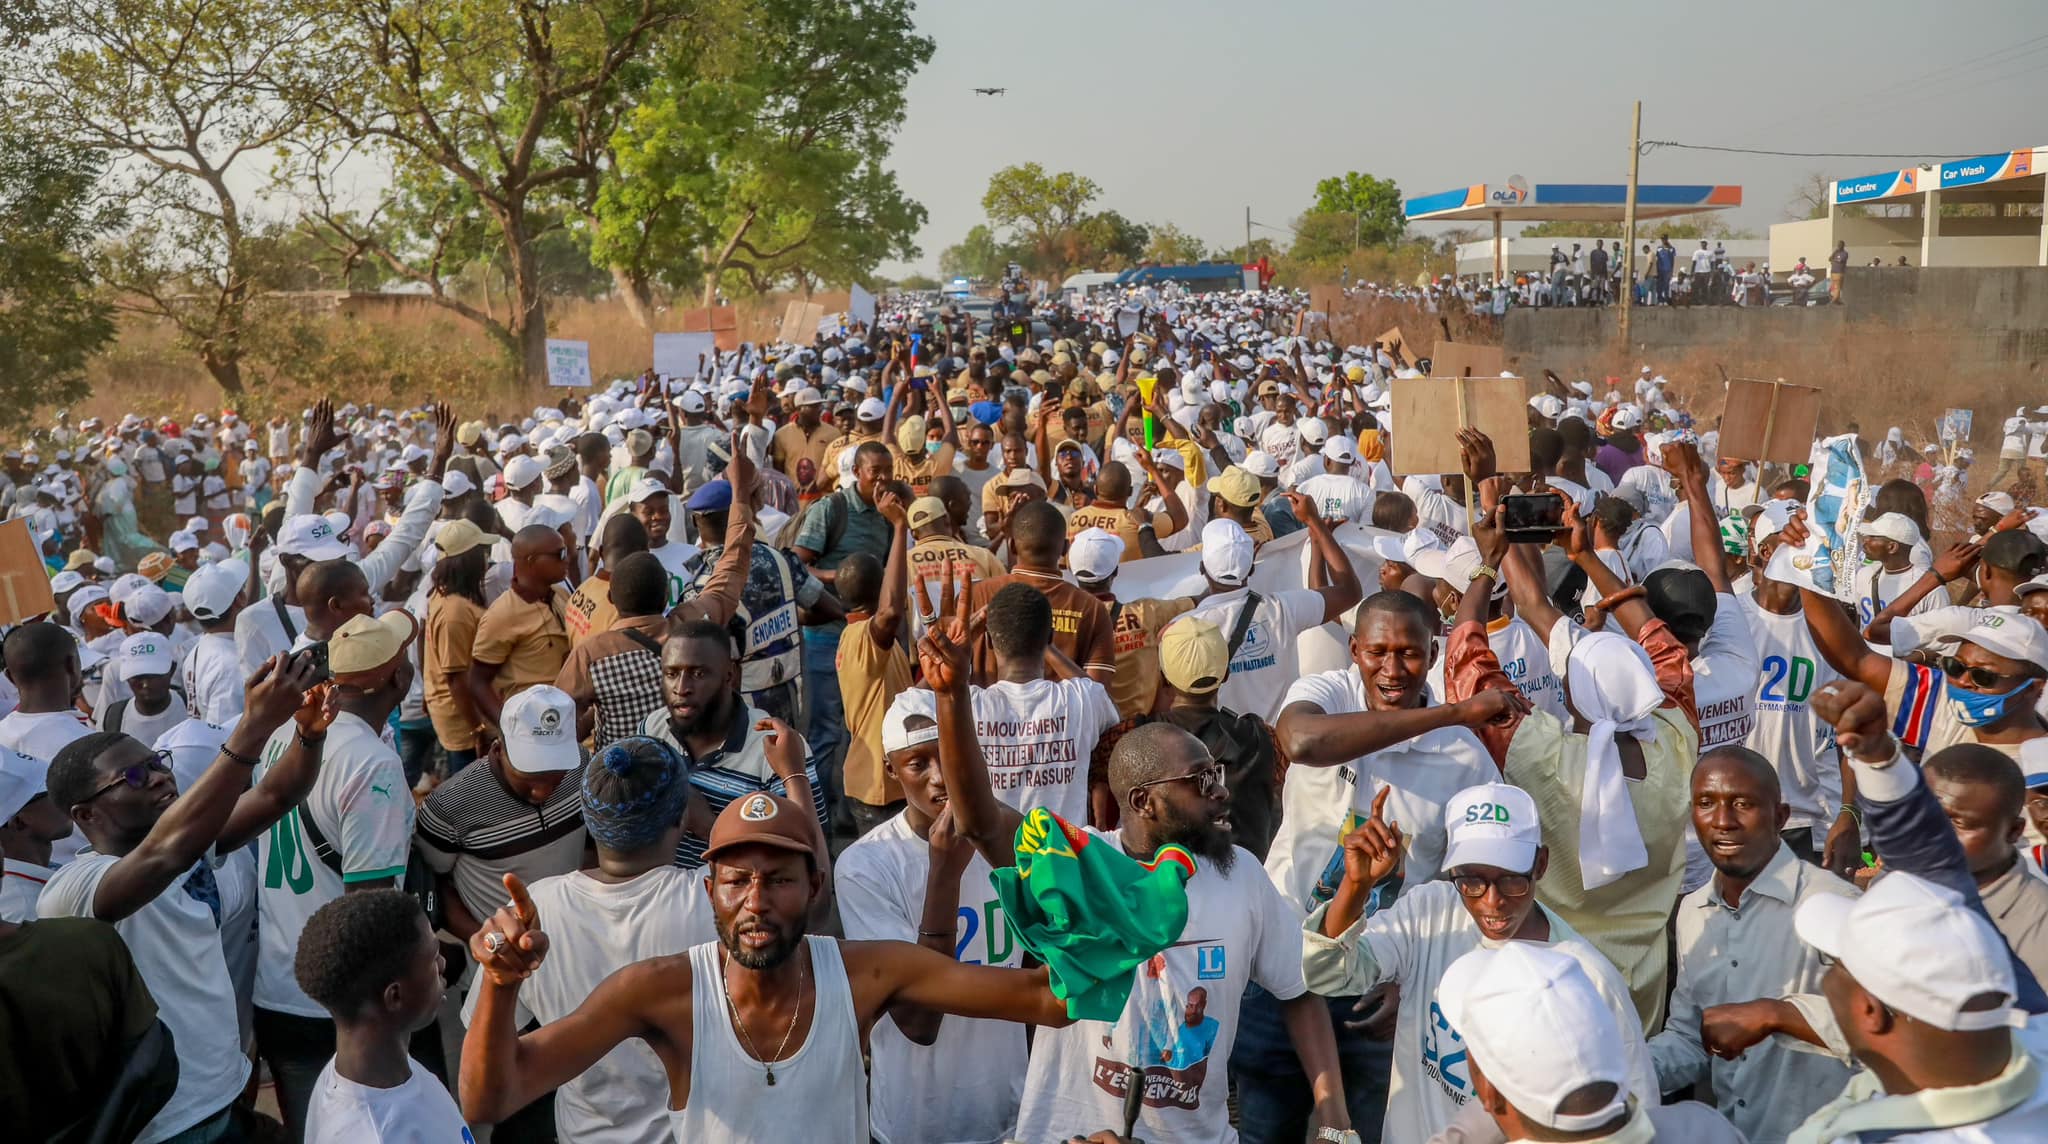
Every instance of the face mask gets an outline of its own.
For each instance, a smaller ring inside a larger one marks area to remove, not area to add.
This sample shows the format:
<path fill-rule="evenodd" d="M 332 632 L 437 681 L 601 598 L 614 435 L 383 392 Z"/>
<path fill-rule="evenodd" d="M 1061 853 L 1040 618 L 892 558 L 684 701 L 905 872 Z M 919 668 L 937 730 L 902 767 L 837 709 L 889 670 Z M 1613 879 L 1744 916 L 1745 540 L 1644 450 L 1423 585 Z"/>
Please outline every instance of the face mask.
<path fill-rule="evenodd" d="M 2003 693 L 1989 694 L 1972 691 L 1953 685 L 1946 688 L 1947 694 L 1956 707 L 1958 721 L 1967 726 L 1981 727 L 1995 722 L 2002 718 L 2010 700 L 2032 686 L 2031 680 Z"/>
<path fill-rule="evenodd" d="M 926 448 L 928 455 L 936 455 L 943 446 L 943 441 L 926 441 Z"/>

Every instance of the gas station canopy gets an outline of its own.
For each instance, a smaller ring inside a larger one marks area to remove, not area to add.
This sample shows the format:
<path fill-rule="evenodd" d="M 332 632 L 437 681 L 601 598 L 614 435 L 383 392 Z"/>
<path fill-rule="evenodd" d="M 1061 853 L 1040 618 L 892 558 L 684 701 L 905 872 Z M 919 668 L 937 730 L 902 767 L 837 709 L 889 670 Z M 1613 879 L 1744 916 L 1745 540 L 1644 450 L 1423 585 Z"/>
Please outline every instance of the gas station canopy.
<path fill-rule="evenodd" d="M 1627 190 L 1626 184 L 1523 184 L 1516 180 L 1504 185 L 1480 184 L 1406 200 L 1403 211 L 1408 222 L 1475 221 L 1521 222 L 1562 221 L 1620 221 L 1624 218 Z M 1741 206 L 1742 188 L 1736 185 L 1668 185 L 1644 184 L 1637 186 L 1637 219 L 1654 219 Z"/>

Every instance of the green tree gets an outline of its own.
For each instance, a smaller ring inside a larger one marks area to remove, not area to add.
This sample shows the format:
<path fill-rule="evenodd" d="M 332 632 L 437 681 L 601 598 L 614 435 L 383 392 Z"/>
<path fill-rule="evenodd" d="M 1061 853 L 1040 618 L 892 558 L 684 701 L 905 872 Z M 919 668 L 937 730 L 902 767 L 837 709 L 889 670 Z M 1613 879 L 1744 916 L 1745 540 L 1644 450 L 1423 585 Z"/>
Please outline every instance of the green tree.
<path fill-rule="evenodd" d="M 1077 264 L 1070 259 L 1077 249 L 1070 241 L 1072 231 L 1083 219 L 1085 209 L 1099 194 L 1099 186 L 1092 180 L 1072 172 L 1049 173 L 1037 162 L 1002 168 L 992 176 L 981 203 L 992 226 L 1014 230 L 1021 250 L 1020 260 L 1027 269 L 1044 278 L 1062 278 Z"/>
<path fill-rule="evenodd" d="M 942 250 L 939 255 L 939 268 L 941 276 L 993 279 L 1001 276 L 1011 253 L 996 238 L 991 228 L 984 224 L 976 224 L 959 243 Z"/>
<path fill-rule="evenodd" d="M 924 208 L 906 196 L 883 163 L 904 117 L 907 80 L 932 56 L 934 41 L 916 33 L 910 0 L 752 0 L 715 44 L 669 44 L 651 88 L 611 141 L 618 169 L 600 182 L 588 217 L 594 260 L 610 267 L 622 294 L 643 308 L 655 285 L 696 287 L 708 305 L 716 292 L 759 293 L 792 276 L 837 284 L 865 279 L 882 260 L 918 258 L 914 236 L 926 219 Z"/>
<path fill-rule="evenodd" d="M 1144 261 L 1166 265 L 1174 265 L 1201 262 L 1207 255 L 1206 245 L 1198 238 L 1184 232 L 1174 224 L 1167 223 L 1150 228 L 1149 238 L 1142 255 Z"/>
<path fill-rule="evenodd" d="M 96 237 L 118 221 L 109 208 L 93 208 L 93 189 L 104 161 L 100 155 L 59 148 L 33 135 L 0 131 L 0 425 L 23 427 L 40 405 L 71 401 L 85 394 L 84 369 L 87 359 L 109 342 L 114 332 L 111 307 L 93 291 L 87 248 Z"/>
<path fill-rule="evenodd" d="M 301 128 L 302 118 L 295 106 L 266 95 L 262 70 L 309 39 L 314 21 L 303 11 L 223 0 L 69 0 L 41 6 L 37 22 L 0 43 L 0 120 L 59 147 L 103 152 L 109 162 L 93 191 L 123 205 L 134 226 L 96 259 L 96 270 L 121 308 L 170 323 L 226 394 L 243 393 L 242 364 L 250 303 L 271 287 L 258 275 L 260 222 L 246 199 L 251 169 Z"/>
<path fill-rule="evenodd" d="M 1294 239 L 1288 252 L 1291 259 L 1301 263 L 1335 263 L 1356 249 L 1356 216 L 1349 213 L 1312 210 L 1298 217 L 1294 223 Z"/>
<path fill-rule="evenodd" d="M 923 274 L 910 274 L 896 284 L 897 288 L 907 291 L 937 291 L 941 285 L 939 280 Z"/>
<path fill-rule="evenodd" d="M 1315 187 L 1315 200 L 1311 209 L 1313 213 L 1350 216 L 1354 231 L 1353 246 L 1385 246 L 1395 243 L 1406 230 L 1406 221 L 1400 192 L 1394 181 L 1354 171 L 1320 180 Z"/>
<path fill-rule="evenodd" d="M 1116 211 L 1101 211 L 1082 218 L 1068 233 L 1062 247 L 1066 265 L 1077 270 L 1090 269 L 1101 272 L 1120 271 L 1136 265 L 1146 257 L 1145 251 L 1152 234 L 1145 225 L 1134 222 Z"/>

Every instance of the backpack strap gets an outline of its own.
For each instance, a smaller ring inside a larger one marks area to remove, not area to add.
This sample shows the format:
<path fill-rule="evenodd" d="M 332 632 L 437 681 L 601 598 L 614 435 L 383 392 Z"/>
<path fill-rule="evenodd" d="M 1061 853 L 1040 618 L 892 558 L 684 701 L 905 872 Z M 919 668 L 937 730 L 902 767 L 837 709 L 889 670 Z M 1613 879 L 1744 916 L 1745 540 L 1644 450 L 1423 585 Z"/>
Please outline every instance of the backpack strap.
<path fill-rule="evenodd" d="M 312 845 L 314 854 L 331 870 L 338 876 L 344 876 L 342 857 L 337 849 L 330 844 L 316 825 L 309 802 L 303 801 L 296 807 L 298 819 Z"/>
<path fill-rule="evenodd" d="M 291 619 L 287 607 L 282 600 L 281 596 L 273 594 L 270 598 L 274 609 L 286 634 L 288 647 L 295 642 L 299 634 L 298 629 Z"/>
<path fill-rule="evenodd" d="M 117 733 L 122 730 L 126 712 L 133 699 L 125 698 L 116 701 L 109 706 L 103 725 L 105 731 Z"/>
<path fill-rule="evenodd" d="M 1256 609 L 1261 601 L 1259 594 L 1254 591 L 1248 591 L 1244 605 L 1234 623 L 1228 638 L 1228 653 L 1233 659 L 1246 637 Z"/>
<path fill-rule="evenodd" d="M 643 632 L 636 629 L 621 629 L 626 636 L 659 658 L 662 650 L 661 644 Z"/>

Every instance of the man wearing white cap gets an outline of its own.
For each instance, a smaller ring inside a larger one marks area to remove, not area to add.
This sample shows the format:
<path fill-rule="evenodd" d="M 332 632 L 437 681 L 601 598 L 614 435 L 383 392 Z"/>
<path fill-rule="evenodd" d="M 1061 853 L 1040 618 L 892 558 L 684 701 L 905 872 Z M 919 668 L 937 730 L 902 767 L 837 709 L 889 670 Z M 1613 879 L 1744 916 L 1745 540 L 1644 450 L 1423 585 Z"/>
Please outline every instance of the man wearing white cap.
<path fill-rule="evenodd" d="M 465 941 L 504 899 L 503 875 L 513 873 L 529 883 L 579 868 L 586 840 L 581 814 L 580 774 L 584 759 L 578 742 L 575 700 L 559 689 L 543 683 L 507 698 L 498 721 L 502 734 L 478 766 L 469 766 L 435 788 L 421 807 L 416 825 L 420 856 L 439 878 L 448 932 Z"/>
<path fill-rule="evenodd" d="M 1555 949 L 1524 941 L 1469 951 L 1445 968 L 1436 994 L 1446 1021 L 1463 1036 L 1474 1093 L 1472 1106 L 1483 1111 L 1507 1141 L 1575 1141 L 1597 1144 L 1646 1144 L 1651 1141 L 1691 1144 L 1741 1144 L 1745 1137 L 1711 1108 L 1691 1101 L 1659 1106 L 1655 1089 L 1640 1089 L 1625 1049 L 1631 1035 L 1626 1018 L 1618 1019 L 1583 963 Z"/>
<path fill-rule="evenodd" d="M 1282 487 L 1295 488 L 1302 481 L 1329 471 L 1322 450 L 1331 436 L 1328 424 L 1319 417 L 1305 417 L 1295 423 L 1296 442 L 1292 462 L 1284 462 L 1280 480 Z"/>
<path fill-rule="evenodd" d="M 1311 990 L 1327 996 L 1358 996 L 1387 981 L 1401 986 L 1384 1140 L 1427 1140 L 1470 1112 L 1474 1089 L 1458 1024 L 1447 1020 L 1439 1001 L 1439 981 L 1453 962 L 1475 949 L 1534 942 L 1569 957 L 1582 968 L 1614 1023 L 1628 1089 L 1655 1093 L 1656 1082 L 1627 985 L 1606 957 L 1554 912 L 1538 903 L 1537 888 L 1550 864 L 1536 805 L 1527 792 L 1503 783 L 1483 783 L 1458 792 L 1445 806 L 1441 822 L 1446 837 L 1441 880 L 1401 879 L 1406 888 L 1388 905 L 1381 897 L 1393 891 L 1385 882 L 1403 868 L 1403 829 L 1387 812 L 1391 784 L 1374 796 L 1372 812 L 1342 840 L 1342 876 L 1331 899 L 1311 912 L 1304 923 L 1303 969 Z"/>
<path fill-rule="evenodd" d="M 888 443 L 883 438 L 883 427 L 888 411 L 887 405 L 878 398 L 870 397 L 861 401 L 856 408 L 854 428 L 850 431 L 835 437 L 824 448 L 816 479 L 819 485 L 827 489 L 843 484 L 839 477 L 842 471 L 842 455 L 858 449 L 862 444 L 872 442 L 886 447 Z M 893 472 L 893 454 L 891 463 Z"/>
<path fill-rule="evenodd" d="M 1358 462 L 1356 443 L 1351 437 L 1337 433 L 1323 443 L 1319 457 L 1305 458 L 1303 464 L 1313 460 L 1321 465 L 1322 471 L 1299 481 L 1294 489 L 1314 501 L 1317 514 L 1326 520 L 1365 523 L 1369 521 L 1376 494 L 1374 488 L 1352 475 L 1353 467 Z"/>
<path fill-rule="evenodd" d="M 188 717 L 185 702 L 171 687 L 172 673 L 177 667 L 168 636 L 150 630 L 126 637 L 111 669 L 118 674 L 131 695 L 105 703 L 94 711 L 95 726 L 100 730 L 126 733 L 145 743 L 153 743 L 164 731 Z"/>
<path fill-rule="evenodd" d="M 1914 550 L 1924 542 L 1919 527 L 1911 518 L 1896 512 L 1887 512 L 1861 524 L 1858 532 L 1864 562 L 1854 573 L 1854 597 L 1859 627 L 1867 626 L 1896 599 L 1919 579 L 1925 569 L 1914 564 Z M 1946 593 L 1930 592 L 1904 614 L 1917 616 L 1948 603 Z M 1877 651 L 1889 655 L 1889 647 L 1876 647 Z"/>
<path fill-rule="evenodd" d="M 1227 633 L 1232 655 L 1230 674 L 1218 699 L 1223 707 L 1274 722 L 1278 718 L 1287 686 L 1298 672 L 1293 643 L 1302 632 L 1335 621 L 1364 597 L 1357 573 L 1328 525 L 1302 502 L 1293 502 L 1309 534 L 1308 583 L 1325 582 L 1325 587 L 1258 592 L 1249 587 L 1256 547 L 1247 532 L 1233 520 L 1210 521 L 1202 530 L 1201 565 L 1210 593 L 1192 614 L 1206 618 Z"/>
<path fill-rule="evenodd" d="M 0 922 L 21 923 L 37 918 L 37 897 L 52 874 L 52 844 L 71 835 L 74 827 L 66 811 L 47 796 L 47 763 L 8 749 L 0 747 L 0 859 L 4 859 L 4 867 L 0 867 Z"/>
<path fill-rule="evenodd" d="M 259 958 L 255 988 L 255 1025 L 260 1051 L 277 1086 L 279 1103 L 288 1131 L 299 1132 L 318 1075 L 334 1051 L 332 1019 L 300 987 L 292 970 L 300 933 L 315 910 L 354 887 L 372 888 L 398 885 L 406 871 L 414 831 L 415 807 L 398 753 L 383 741 L 381 730 L 407 694 L 415 671 L 406 651 L 417 635 L 417 622 L 403 609 L 375 619 L 358 614 L 339 626 L 328 639 L 328 660 L 334 686 L 329 702 L 335 712 L 313 788 L 294 811 L 270 827 L 268 840 L 258 847 Z M 289 761 L 299 728 L 288 721 L 268 737 L 255 781 Z"/>
<path fill-rule="evenodd" d="M 770 457 L 775 467 L 801 487 L 819 478 L 824 472 L 825 453 L 836 437 L 832 427 L 823 423 L 821 415 L 826 398 L 817 389 L 808 387 L 798 391 L 795 399 L 796 418 L 776 431 L 771 441 Z M 810 473 L 800 473 L 803 461 L 810 461 Z"/>
<path fill-rule="evenodd" d="M 1070 540 L 1066 559 L 1075 583 L 1102 602 L 1109 611 L 1116 671 L 1106 687 L 1122 718 L 1128 719 L 1150 715 L 1161 684 L 1160 645 L 1164 628 L 1194 607 L 1198 598 L 1191 596 L 1163 599 L 1118 600 L 1113 589 L 1118 568 L 1127 552 L 1123 538 L 1096 526 L 1082 531 Z"/>

